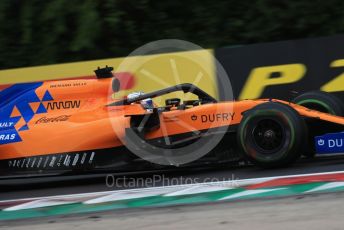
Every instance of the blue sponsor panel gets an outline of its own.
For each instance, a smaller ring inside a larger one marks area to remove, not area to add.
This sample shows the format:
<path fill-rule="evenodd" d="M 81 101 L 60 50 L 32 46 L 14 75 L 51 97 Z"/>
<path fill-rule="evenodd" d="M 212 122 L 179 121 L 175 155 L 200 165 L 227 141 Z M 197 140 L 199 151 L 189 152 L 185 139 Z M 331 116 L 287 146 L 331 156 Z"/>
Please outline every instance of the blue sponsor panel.
<path fill-rule="evenodd" d="M 34 83 L 23 83 L 15 84 L 4 90 L 0 92 L 0 108 L 1 108 L 9 104 L 22 95 L 27 94 L 28 92 L 28 97 L 32 99 L 32 98 L 36 98 L 34 96 L 34 91 L 44 83 L 40 82 L 36 82 Z"/>
<path fill-rule="evenodd" d="M 16 142 L 20 142 L 21 140 L 21 139 L 18 133 L 15 129 L 8 129 L 6 130 L 1 130 L 0 133 L 0 144 L 7 144 Z"/>
<path fill-rule="evenodd" d="M 12 129 L 16 128 L 14 127 L 20 119 L 22 117 L 13 117 L 2 119 L 2 117 L 0 117 L 0 131 L 5 130 Z"/>
<path fill-rule="evenodd" d="M 315 137 L 315 140 L 316 152 L 320 154 L 335 153 L 344 153 L 344 132 L 340 132 L 342 133 L 332 133 L 321 136 Z"/>
<path fill-rule="evenodd" d="M 26 83 L 16 84 L 0 92 L 0 144 L 6 144 L 23 141 L 22 140 L 19 134 L 22 131 L 29 130 L 28 122 L 30 122 L 36 114 L 47 113 L 47 110 L 43 104 L 43 102 L 48 101 L 52 101 L 53 97 L 47 89 L 42 98 L 39 98 L 36 93 L 36 89 L 41 86 L 42 86 L 43 82 L 36 82 L 34 83 Z M 38 109 L 33 110 L 32 103 L 39 103 Z M 22 119 L 24 122 L 20 127 L 16 127 L 17 123 Z M 13 111 L 17 111 L 14 116 Z"/>

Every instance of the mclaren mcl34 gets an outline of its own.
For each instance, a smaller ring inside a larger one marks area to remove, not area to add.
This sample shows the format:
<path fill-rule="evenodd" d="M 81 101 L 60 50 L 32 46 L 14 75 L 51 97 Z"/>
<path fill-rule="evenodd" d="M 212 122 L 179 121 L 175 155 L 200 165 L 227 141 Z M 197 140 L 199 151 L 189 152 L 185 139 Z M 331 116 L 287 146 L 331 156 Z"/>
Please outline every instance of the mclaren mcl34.
<path fill-rule="evenodd" d="M 330 94 L 318 91 L 309 92 L 297 97 L 291 102 L 274 99 L 267 99 L 232 101 L 219 101 L 192 84 L 181 84 L 144 94 L 140 93 L 117 100 L 111 98 L 109 91 L 116 92 L 120 89 L 120 81 L 113 76 L 111 66 L 96 70 L 97 79 L 67 80 L 14 84 L 0 92 L 0 178 L 107 172 L 115 172 L 124 173 L 188 167 L 206 164 L 221 164 L 244 161 L 266 168 L 288 166 L 300 157 L 311 157 L 317 154 L 331 154 L 344 152 L 344 109 L 342 101 Z M 193 94 L 194 100 L 184 100 L 180 98 L 166 98 L 164 106 L 158 106 L 151 101 L 178 91 Z"/>

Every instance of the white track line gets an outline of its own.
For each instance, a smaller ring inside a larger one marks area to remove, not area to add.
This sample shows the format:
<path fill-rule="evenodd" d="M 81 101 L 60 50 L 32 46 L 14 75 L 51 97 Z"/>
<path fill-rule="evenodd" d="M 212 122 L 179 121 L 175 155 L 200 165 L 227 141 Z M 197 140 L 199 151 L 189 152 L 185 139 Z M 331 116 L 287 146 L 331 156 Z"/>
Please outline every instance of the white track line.
<path fill-rule="evenodd" d="M 175 185 L 162 187 L 158 187 L 142 188 L 121 190 L 107 191 L 86 193 L 82 193 L 63 195 L 36 197 L 17 199 L 6 200 L 0 201 L 0 205 L 2 204 L 14 202 L 21 202 L 38 200 L 45 199 L 64 199 L 73 198 L 77 199 L 81 198 L 103 196 L 121 193 L 125 191 L 134 193 L 137 192 L 148 192 L 167 189 L 180 189 L 184 190 L 196 186 L 196 187 L 203 186 L 216 186 L 227 187 L 227 189 L 230 189 L 229 185 L 236 185 L 236 187 L 248 186 L 249 185 L 261 183 L 268 181 L 277 179 L 290 178 L 294 178 L 307 176 L 330 175 L 335 174 L 344 173 L 344 171 L 335 171 L 333 172 L 313 173 L 281 176 L 269 177 L 256 178 L 237 180 L 226 181 L 208 182 L 192 184 Z"/>
<path fill-rule="evenodd" d="M 304 193 L 309 193 L 322 191 L 331 189 L 339 187 L 343 187 L 344 186 L 344 182 L 332 182 L 325 184 L 312 189 Z"/>
<path fill-rule="evenodd" d="M 247 196 L 259 194 L 271 192 L 285 189 L 287 188 L 278 188 L 276 189 L 265 189 L 249 190 L 245 191 L 234 194 L 224 197 L 218 200 L 227 200 L 239 198 Z"/>

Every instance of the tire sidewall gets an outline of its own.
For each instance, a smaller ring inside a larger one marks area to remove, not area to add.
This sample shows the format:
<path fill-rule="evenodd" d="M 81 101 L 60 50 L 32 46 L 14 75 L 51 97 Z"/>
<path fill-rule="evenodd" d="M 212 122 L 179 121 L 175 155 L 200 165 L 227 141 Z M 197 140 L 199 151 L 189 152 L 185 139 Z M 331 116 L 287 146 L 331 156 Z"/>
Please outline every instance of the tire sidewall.
<path fill-rule="evenodd" d="M 321 106 L 327 110 L 326 112 L 331 114 L 334 115 L 340 116 L 344 116 L 344 104 L 339 98 L 332 94 L 326 92 L 320 91 L 311 91 L 306 93 L 305 93 L 297 97 L 293 100 L 293 103 L 312 109 L 308 106 L 307 105 L 315 104 Z"/>
<path fill-rule="evenodd" d="M 239 126 L 238 135 L 238 139 L 239 145 L 245 156 L 253 163 L 266 167 L 277 167 L 289 164 L 297 159 L 301 154 L 302 141 L 306 135 L 304 122 L 295 110 L 286 105 L 274 102 L 269 102 L 257 106 L 244 115 L 242 122 Z M 263 152 L 253 139 L 253 131 L 259 121 L 264 120 L 265 119 L 269 119 L 277 121 L 279 124 L 283 126 L 284 136 L 282 147 L 280 147 L 277 151 L 268 154 Z"/>

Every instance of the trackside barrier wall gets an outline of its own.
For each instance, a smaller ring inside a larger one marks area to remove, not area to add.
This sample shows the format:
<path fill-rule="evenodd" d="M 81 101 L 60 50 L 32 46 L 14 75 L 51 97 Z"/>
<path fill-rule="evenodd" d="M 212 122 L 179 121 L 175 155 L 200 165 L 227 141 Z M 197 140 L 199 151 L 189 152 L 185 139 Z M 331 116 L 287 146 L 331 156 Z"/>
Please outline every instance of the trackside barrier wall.
<path fill-rule="evenodd" d="M 235 96 L 237 99 L 266 98 L 273 97 L 283 99 L 289 99 L 293 97 L 292 90 L 300 93 L 312 90 L 321 90 L 338 94 L 344 101 L 344 35 L 336 35 L 338 36 L 307 39 L 285 41 L 257 44 L 236 47 L 220 48 L 215 50 L 215 56 L 225 69 L 230 77 Z"/>
<path fill-rule="evenodd" d="M 161 54 L 136 57 L 129 57 L 129 64 L 121 65 L 125 58 L 117 58 L 33 67 L 4 70 L 0 70 L 0 84 L 3 88 L 13 83 L 72 78 L 94 78 L 93 70 L 100 66 L 110 65 L 115 67 L 115 71 L 123 78 L 127 78 L 126 85 L 118 96 L 122 96 L 133 91 L 141 91 L 148 92 L 180 83 L 196 83 L 201 88 L 213 96 L 217 97 L 216 72 L 216 66 L 214 65 L 213 54 L 222 65 L 230 78 L 236 99 L 267 98 L 271 97 L 289 100 L 296 94 L 312 90 L 321 90 L 338 94 L 344 101 L 344 35 L 337 36 L 266 43 L 206 50 Z M 203 73 L 202 80 L 196 81 L 200 71 Z M 139 68 L 130 63 L 141 62 Z"/>

